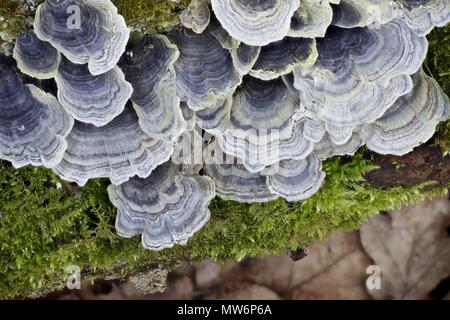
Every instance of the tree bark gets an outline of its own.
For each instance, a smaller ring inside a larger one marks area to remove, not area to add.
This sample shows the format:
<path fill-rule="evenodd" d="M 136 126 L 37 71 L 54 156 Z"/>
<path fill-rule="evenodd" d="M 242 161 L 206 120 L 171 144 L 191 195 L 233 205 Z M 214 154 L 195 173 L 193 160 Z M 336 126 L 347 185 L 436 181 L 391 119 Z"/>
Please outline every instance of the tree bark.
<path fill-rule="evenodd" d="M 434 181 L 438 184 L 434 186 L 445 186 L 450 183 L 450 156 L 444 156 L 441 148 L 429 145 L 423 145 L 414 149 L 414 151 L 402 156 L 383 155 L 373 154 L 372 159 L 379 168 L 365 174 L 365 177 L 374 187 L 382 189 L 397 187 L 411 187 L 422 183 Z"/>

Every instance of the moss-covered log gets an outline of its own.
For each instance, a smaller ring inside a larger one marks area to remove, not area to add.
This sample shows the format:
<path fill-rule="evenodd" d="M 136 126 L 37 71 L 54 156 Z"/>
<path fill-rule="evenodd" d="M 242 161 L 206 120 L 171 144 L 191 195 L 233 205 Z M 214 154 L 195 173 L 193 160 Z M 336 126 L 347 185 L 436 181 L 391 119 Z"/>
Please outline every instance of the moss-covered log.
<path fill-rule="evenodd" d="M 246 256 L 255 256 L 296 250 L 315 240 L 326 238 L 332 231 L 357 229 L 368 217 L 377 213 L 447 193 L 450 180 L 450 156 L 445 156 L 450 150 L 450 121 L 441 125 L 435 138 L 404 157 L 381 156 L 361 150 L 353 157 L 335 157 L 324 162 L 326 182 L 319 192 L 305 201 L 294 203 L 278 200 L 270 203 L 249 205 L 216 199 L 210 206 L 212 214 L 211 221 L 185 245 L 158 252 L 143 250 L 138 237 L 127 239 L 120 238 L 114 231 L 115 208 L 109 202 L 106 190 L 108 180 L 93 180 L 81 188 L 61 180 L 49 170 L 30 167 L 15 171 L 8 162 L 0 162 L 0 297 L 34 296 L 65 285 L 67 267 L 73 265 L 80 266 L 84 279 L 109 278 L 121 278 L 136 274 L 141 284 L 150 283 L 157 289 L 163 283 L 166 272 L 185 262 L 196 262 L 206 258 L 222 261 L 231 258 L 240 259 Z M 148 31 L 177 23 L 177 14 L 188 1 L 183 1 L 179 4 L 162 0 L 150 1 L 114 0 L 121 12 L 134 28 Z M 450 91 L 450 27 L 434 31 L 429 37 L 430 50 L 426 70 L 437 79 L 448 95 Z M 14 22 L 19 27 L 1 29 L 0 34 L 4 41 L 10 41 L 28 24 L 33 11 L 19 6 L 17 0 L 5 0 L 0 3 L 0 16 L 9 23 Z"/>
<path fill-rule="evenodd" d="M 447 193 L 446 181 L 441 179 L 437 185 L 431 175 L 426 182 L 406 187 L 374 186 L 370 176 L 384 174 L 383 167 L 377 168 L 371 158 L 376 160 L 377 156 L 361 151 L 352 158 L 332 158 L 323 165 L 327 173 L 326 185 L 315 195 L 304 201 L 292 204 L 281 200 L 266 204 L 246 205 L 217 199 L 211 204 L 212 221 L 185 246 L 159 252 L 153 252 L 142 249 L 138 238 L 122 239 L 115 234 L 114 227 L 115 210 L 109 203 L 106 192 L 107 181 L 97 179 L 81 189 L 64 182 L 47 170 L 38 168 L 12 169 L 10 165 L 4 162 L 0 165 L 0 208 L 3 213 L 0 219 L 0 269 L 0 296 L 35 295 L 64 285 L 67 266 L 76 265 L 83 269 L 83 278 L 120 278 L 146 271 L 156 284 L 162 282 L 166 271 L 174 268 L 184 262 L 196 262 L 206 258 L 211 258 L 223 261 L 229 258 L 240 258 L 295 250 L 315 240 L 324 238 L 336 230 L 351 230 L 357 228 L 372 214 Z M 401 159 L 389 163 L 388 176 L 402 171 Z M 439 153 L 443 153 L 433 146 L 418 148 Z M 155 274 L 162 277 L 156 282 Z"/>

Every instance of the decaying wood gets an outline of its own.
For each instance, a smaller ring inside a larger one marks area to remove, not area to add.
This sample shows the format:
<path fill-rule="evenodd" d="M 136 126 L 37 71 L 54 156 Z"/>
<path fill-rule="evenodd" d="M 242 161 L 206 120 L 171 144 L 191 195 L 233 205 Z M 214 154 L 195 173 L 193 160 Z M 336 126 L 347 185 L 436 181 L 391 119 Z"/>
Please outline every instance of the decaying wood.
<path fill-rule="evenodd" d="M 366 174 L 365 177 L 375 188 L 407 187 L 414 186 L 422 183 L 434 181 L 440 186 L 447 186 L 450 182 L 450 156 L 444 156 L 441 148 L 429 145 L 423 145 L 414 149 L 414 151 L 403 156 L 397 156 L 373 154 L 373 159 L 375 163 L 379 168 Z"/>

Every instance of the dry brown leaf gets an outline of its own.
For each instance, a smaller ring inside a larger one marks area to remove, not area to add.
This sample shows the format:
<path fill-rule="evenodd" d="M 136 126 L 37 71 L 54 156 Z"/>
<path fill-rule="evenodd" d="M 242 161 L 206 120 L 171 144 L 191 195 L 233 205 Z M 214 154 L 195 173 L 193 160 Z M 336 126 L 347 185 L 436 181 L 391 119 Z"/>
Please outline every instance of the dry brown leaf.
<path fill-rule="evenodd" d="M 249 259 L 240 265 L 238 269 L 234 271 L 234 278 L 240 280 L 250 282 L 267 287 L 282 295 L 289 290 L 292 277 L 293 262 L 289 255 L 285 255 L 279 256 L 272 255 L 257 259 Z"/>
<path fill-rule="evenodd" d="M 309 255 L 300 261 L 295 262 L 293 271 L 292 284 L 293 288 L 292 293 L 292 299 L 366 299 L 370 298 L 365 287 L 365 281 L 369 275 L 366 273 L 367 267 L 373 264 L 373 263 L 363 250 L 359 240 L 359 236 L 357 232 L 349 233 L 336 233 L 332 235 L 325 241 L 315 243 L 310 246 Z"/>
<path fill-rule="evenodd" d="M 187 300 L 192 299 L 193 291 L 194 286 L 192 281 L 189 277 L 185 276 L 173 276 L 177 279 L 168 279 L 168 287 L 164 294 L 162 298 L 167 299 L 178 300 L 182 299 L 183 300 Z"/>
<path fill-rule="evenodd" d="M 202 289 L 214 287 L 220 283 L 220 275 L 223 267 L 219 264 L 210 260 L 206 260 L 196 266 L 195 277 L 195 281 L 197 288 Z"/>
<path fill-rule="evenodd" d="M 376 299 L 421 299 L 426 298 L 428 293 L 438 284 L 440 280 L 450 275 L 450 239 L 447 233 L 447 229 L 450 224 L 450 202 L 446 199 L 439 199 L 390 213 L 389 215 L 379 215 L 372 218 L 361 227 L 361 240 L 364 248 L 370 256 L 381 269 L 381 290 L 370 290 L 370 294 Z"/>

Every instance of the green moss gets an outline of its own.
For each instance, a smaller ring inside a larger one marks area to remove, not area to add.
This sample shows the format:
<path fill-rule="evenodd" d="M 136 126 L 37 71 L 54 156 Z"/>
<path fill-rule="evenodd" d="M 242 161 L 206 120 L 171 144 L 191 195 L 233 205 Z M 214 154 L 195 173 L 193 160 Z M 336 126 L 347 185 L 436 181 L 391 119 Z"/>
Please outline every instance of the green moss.
<path fill-rule="evenodd" d="M 437 28 L 432 31 L 428 36 L 429 46 L 429 51 L 425 65 L 425 70 L 436 79 L 437 79 L 441 86 L 448 95 L 450 95 L 450 25 L 442 28 Z"/>
<path fill-rule="evenodd" d="M 189 5 L 190 0 L 183 0 L 178 3 L 165 0 L 113 0 L 114 4 L 118 7 L 119 13 L 123 15 L 131 28 L 138 31 L 150 31 L 167 28 L 167 27 L 175 25 L 178 21 L 178 17 L 180 12 Z"/>
<path fill-rule="evenodd" d="M 425 66 L 425 70 L 439 82 L 441 86 L 448 96 L 450 96 L 450 25 L 446 26 L 446 27 L 433 30 L 428 37 L 430 47 L 429 52 Z M 447 121 L 440 124 L 434 141 L 441 147 L 446 155 L 450 153 L 450 121 Z"/>

